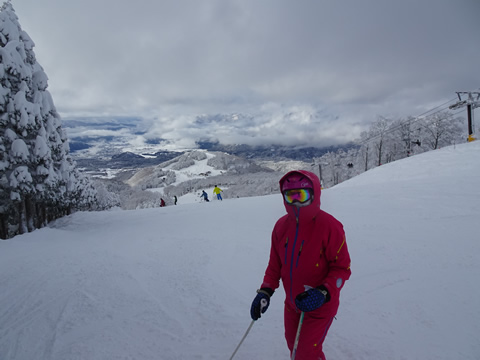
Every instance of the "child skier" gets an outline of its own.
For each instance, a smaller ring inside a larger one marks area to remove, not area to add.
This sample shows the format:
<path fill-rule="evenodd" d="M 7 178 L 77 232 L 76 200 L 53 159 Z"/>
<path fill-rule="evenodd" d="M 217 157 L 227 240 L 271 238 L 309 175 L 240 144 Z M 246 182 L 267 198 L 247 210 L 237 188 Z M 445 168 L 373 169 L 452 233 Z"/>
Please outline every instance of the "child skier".
<path fill-rule="evenodd" d="M 302 311 L 304 315 L 295 360 L 326 360 L 322 348 L 323 342 L 339 306 L 339 294 L 345 282 L 350 276 L 350 258 L 342 224 L 332 216 L 320 209 L 320 200 L 321 186 L 317 176 L 310 172 L 301 170 L 287 173 L 279 182 L 287 214 L 280 218 L 275 225 L 272 234 L 270 258 L 261 287 L 251 306 L 251 318 L 256 321 L 267 310 L 270 300 L 281 278 L 286 295 L 284 313 L 285 335 L 288 347 L 292 353 Z M 261 309 L 260 304 L 262 299 L 267 299 L 267 305 Z"/>

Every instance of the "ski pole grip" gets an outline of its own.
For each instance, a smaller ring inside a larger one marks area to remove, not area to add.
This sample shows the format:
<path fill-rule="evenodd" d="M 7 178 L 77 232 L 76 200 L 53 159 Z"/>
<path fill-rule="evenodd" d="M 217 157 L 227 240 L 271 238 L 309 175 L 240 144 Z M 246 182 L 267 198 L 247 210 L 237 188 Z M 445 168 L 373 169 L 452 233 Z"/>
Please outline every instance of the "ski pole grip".
<path fill-rule="evenodd" d="M 267 300 L 264 297 L 262 300 L 261 298 L 260 305 L 262 311 L 264 307 L 265 308 L 268 304 Z"/>

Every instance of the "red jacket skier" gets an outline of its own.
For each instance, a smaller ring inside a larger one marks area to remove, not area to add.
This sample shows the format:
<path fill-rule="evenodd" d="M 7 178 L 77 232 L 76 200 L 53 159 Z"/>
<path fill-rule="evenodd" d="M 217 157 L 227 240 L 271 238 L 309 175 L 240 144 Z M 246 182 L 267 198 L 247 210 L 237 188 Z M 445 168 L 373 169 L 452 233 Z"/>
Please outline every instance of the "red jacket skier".
<path fill-rule="evenodd" d="M 321 347 L 339 306 L 339 294 L 345 282 L 350 276 L 350 258 L 342 224 L 332 216 L 320 209 L 320 200 L 321 186 L 317 176 L 310 172 L 301 170 L 287 173 L 279 182 L 287 214 L 279 219 L 273 228 L 270 257 L 262 285 L 251 307 L 251 318 L 256 321 L 267 310 L 270 300 L 281 279 L 286 293 L 284 314 L 285 334 L 288 347 L 292 353 L 301 312 L 305 313 L 295 357 L 296 360 L 326 359 Z M 261 299 L 267 299 L 267 305 L 260 308 Z"/>

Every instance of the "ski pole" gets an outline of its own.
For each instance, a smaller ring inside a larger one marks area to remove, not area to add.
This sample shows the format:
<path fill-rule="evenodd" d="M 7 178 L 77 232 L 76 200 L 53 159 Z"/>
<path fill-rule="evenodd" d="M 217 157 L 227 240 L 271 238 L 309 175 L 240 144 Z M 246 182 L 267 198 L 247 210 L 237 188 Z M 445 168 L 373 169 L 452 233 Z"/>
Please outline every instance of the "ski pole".
<path fill-rule="evenodd" d="M 294 344 L 294 348 L 293 348 L 291 360 L 294 360 L 296 355 L 296 351 L 298 346 L 299 339 L 301 328 L 303 324 L 304 317 L 304 313 L 302 310 L 298 326 L 295 340 Z M 305 292 L 306 291 L 307 291 L 314 288 L 308 285 L 304 285 Z"/>
<path fill-rule="evenodd" d="M 240 342 L 233 353 L 229 360 L 232 360 L 235 355 L 240 347 L 247 336 L 249 332 L 256 320 L 252 320 L 247 330 L 242 338 Z M 267 307 L 267 301 L 266 299 L 262 299 L 260 303 L 261 305 L 261 307 L 260 312 L 266 305 Z"/>
<path fill-rule="evenodd" d="M 295 340 L 294 344 L 294 348 L 293 348 L 291 360 L 294 360 L 296 355 L 296 352 L 298 345 L 300 333 L 303 322 L 304 316 L 305 314 L 302 310 L 298 326 Z"/>

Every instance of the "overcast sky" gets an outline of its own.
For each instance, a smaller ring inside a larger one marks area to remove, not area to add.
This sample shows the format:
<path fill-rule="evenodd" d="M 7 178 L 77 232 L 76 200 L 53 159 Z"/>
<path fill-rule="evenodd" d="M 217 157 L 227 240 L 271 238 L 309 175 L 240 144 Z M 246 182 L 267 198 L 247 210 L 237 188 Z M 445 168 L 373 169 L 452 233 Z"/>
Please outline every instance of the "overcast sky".
<path fill-rule="evenodd" d="M 156 123 L 156 131 L 171 134 L 166 136 L 187 136 L 192 116 L 199 114 L 238 113 L 259 114 L 259 120 L 249 124 L 246 137 L 255 138 L 269 131 L 278 138 L 292 123 L 282 115 L 294 111 L 306 115 L 298 143 L 312 136 L 311 113 L 319 136 L 341 142 L 356 137 L 366 124 L 381 116 L 397 118 L 417 115 L 456 97 L 455 91 L 478 91 L 480 84 L 480 0 L 303 0 L 299 1 L 283 0 L 87 0 L 77 1 L 55 0 L 11 0 L 20 23 L 36 44 L 34 49 L 38 61 L 49 77 L 49 90 L 62 117 L 87 116 L 139 116 Z M 223 131 L 234 141 L 234 129 L 224 125 Z M 285 129 L 279 134 L 277 127 Z"/>

